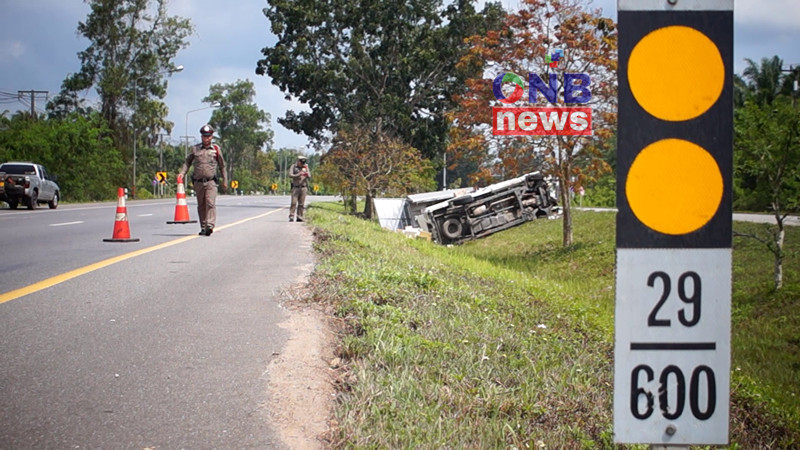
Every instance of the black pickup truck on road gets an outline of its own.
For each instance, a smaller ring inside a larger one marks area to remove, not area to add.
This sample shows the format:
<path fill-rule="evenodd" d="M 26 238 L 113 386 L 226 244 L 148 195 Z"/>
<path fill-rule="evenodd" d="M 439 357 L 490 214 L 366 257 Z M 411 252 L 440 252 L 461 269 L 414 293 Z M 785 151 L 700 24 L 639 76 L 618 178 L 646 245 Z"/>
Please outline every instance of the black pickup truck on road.
<path fill-rule="evenodd" d="M 7 162 L 0 165 L 0 201 L 6 202 L 11 209 L 16 209 L 21 202 L 29 209 L 34 209 L 41 203 L 47 203 L 50 209 L 57 208 L 61 193 L 54 177 L 48 176 L 46 169 L 41 165 L 28 162 Z"/>

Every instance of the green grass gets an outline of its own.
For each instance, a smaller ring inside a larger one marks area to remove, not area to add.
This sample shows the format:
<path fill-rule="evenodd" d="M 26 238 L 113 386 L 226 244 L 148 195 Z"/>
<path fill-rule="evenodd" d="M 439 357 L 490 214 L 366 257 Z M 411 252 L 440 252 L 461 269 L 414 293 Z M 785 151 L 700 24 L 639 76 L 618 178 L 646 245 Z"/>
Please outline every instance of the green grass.
<path fill-rule="evenodd" d="M 773 258 L 764 245 L 752 239 L 738 237 L 734 238 L 734 283 L 732 309 L 732 389 L 737 396 L 738 405 L 742 410 L 738 422 L 762 429 L 765 435 L 777 434 L 775 448 L 788 448 L 792 446 L 780 443 L 781 436 L 793 436 L 791 443 L 796 447 L 800 446 L 800 349 L 800 229 L 790 227 L 787 231 L 785 247 L 787 255 L 783 265 L 784 275 L 784 287 L 776 292 L 773 288 Z M 767 225 L 736 222 L 733 228 L 741 233 L 766 235 Z M 774 430 L 764 423 L 748 424 L 754 414 L 784 426 Z"/>
<path fill-rule="evenodd" d="M 344 214 L 340 205 L 314 204 L 307 214 L 316 231 L 316 247 L 320 258 L 311 282 L 311 301 L 331 305 L 343 326 L 339 351 L 347 366 L 340 378 L 336 424 L 330 436 L 335 448 L 615 448 L 612 442 L 614 271 L 614 213 L 575 212 L 575 245 L 565 250 L 561 245 L 561 220 L 539 220 L 461 246 L 445 247 L 382 230 L 378 225 Z M 786 259 L 783 291 L 771 291 L 772 269 L 770 257 L 755 241 L 734 240 L 734 266 L 731 443 L 737 448 L 787 448 L 800 445 L 800 340 L 798 311 L 800 287 L 800 229 L 790 229 L 785 243 L 795 253 Z"/>

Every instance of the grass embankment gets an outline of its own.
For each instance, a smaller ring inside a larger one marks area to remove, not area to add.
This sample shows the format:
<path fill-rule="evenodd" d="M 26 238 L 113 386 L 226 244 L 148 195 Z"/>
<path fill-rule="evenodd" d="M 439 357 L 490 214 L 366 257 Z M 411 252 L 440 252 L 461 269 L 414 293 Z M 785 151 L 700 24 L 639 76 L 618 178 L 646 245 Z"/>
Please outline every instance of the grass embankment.
<path fill-rule="evenodd" d="M 613 390 L 614 246 L 614 213 L 575 212 L 575 245 L 567 250 L 561 247 L 561 220 L 539 220 L 465 245 L 448 248 L 383 230 L 379 226 L 342 213 L 341 206 L 314 204 L 308 215 L 316 231 L 320 260 L 312 279 L 312 301 L 331 305 L 344 325 L 340 351 L 347 367 L 341 378 L 337 422 L 331 436 L 336 448 L 613 448 L 612 402 Z M 769 255 L 753 241 L 735 240 L 731 438 L 741 448 L 787 448 L 800 445 L 800 341 L 800 298 L 800 229 L 790 229 L 785 243 L 795 253 L 785 260 L 785 289 L 777 295 L 770 288 L 772 267 Z"/>

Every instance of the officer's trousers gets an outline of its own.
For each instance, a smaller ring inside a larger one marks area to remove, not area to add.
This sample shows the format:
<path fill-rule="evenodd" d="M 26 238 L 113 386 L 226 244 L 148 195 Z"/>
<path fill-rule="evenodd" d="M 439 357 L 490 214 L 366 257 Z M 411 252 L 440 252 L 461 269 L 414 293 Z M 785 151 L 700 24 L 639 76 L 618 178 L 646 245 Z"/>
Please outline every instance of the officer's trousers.
<path fill-rule="evenodd" d="M 217 194 L 217 184 L 213 179 L 205 182 L 199 181 L 194 181 L 194 188 L 197 198 L 197 208 L 200 225 L 202 229 L 214 227 L 216 218 L 216 207 L 215 202 Z"/>
<path fill-rule="evenodd" d="M 303 219 L 304 210 L 304 206 L 306 199 L 307 191 L 307 187 L 303 186 L 304 187 L 292 187 L 291 193 L 290 216 L 289 214 L 290 219 L 294 219 L 295 217 L 299 219 Z"/>

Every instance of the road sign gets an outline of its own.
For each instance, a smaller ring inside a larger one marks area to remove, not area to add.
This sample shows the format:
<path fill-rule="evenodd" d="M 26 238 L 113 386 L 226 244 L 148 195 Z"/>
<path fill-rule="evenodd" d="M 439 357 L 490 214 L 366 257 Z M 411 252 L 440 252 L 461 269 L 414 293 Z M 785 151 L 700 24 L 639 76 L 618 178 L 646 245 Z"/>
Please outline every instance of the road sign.
<path fill-rule="evenodd" d="M 728 443 L 730 348 L 730 314 L 732 243 L 732 118 L 733 0 L 618 0 L 619 40 L 618 190 L 615 342 L 614 422 L 615 442 L 671 445 Z"/>
<path fill-rule="evenodd" d="M 168 175 L 166 171 L 161 171 L 156 173 L 156 178 L 160 184 L 166 184 Z"/>
<path fill-rule="evenodd" d="M 230 184 L 232 189 L 237 189 L 239 185 L 238 181 L 234 180 L 232 180 Z"/>
<path fill-rule="evenodd" d="M 616 442 L 681 445 L 688 444 L 727 444 L 730 350 L 730 302 L 731 252 L 726 249 L 672 249 L 653 253 L 648 250 L 619 250 L 617 256 L 617 309 L 616 313 L 614 422 Z"/>

